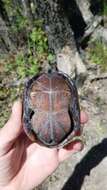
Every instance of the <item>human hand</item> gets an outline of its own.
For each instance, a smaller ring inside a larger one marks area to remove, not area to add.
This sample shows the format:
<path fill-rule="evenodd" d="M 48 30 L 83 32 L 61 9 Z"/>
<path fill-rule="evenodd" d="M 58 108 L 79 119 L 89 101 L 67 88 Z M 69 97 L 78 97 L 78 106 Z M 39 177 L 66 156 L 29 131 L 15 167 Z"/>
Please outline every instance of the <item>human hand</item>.
<path fill-rule="evenodd" d="M 31 142 L 26 135 L 23 130 L 22 123 L 22 105 L 20 101 L 14 103 L 12 110 L 12 113 L 9 120 L 6 124 L 0 131 L 0 190 L 28 190 L 32 189 L 36 186 L 37 186 L 50 175 L 51 175 L 54 170 L 58 167 L 58 165 L 72 154 L 76 152 L 81 150 L 83 146 L 82 146 L 81 142 L 73 142 L 66 146 L 67 147 L 62 148 L 58 151 L 57 148 L 49 148 L 42 146 L 37 143 Z M 81 123 L 83 123 L 87 122 L 88 118 L 86 114 L 82 112 L 81 113 Z"/>

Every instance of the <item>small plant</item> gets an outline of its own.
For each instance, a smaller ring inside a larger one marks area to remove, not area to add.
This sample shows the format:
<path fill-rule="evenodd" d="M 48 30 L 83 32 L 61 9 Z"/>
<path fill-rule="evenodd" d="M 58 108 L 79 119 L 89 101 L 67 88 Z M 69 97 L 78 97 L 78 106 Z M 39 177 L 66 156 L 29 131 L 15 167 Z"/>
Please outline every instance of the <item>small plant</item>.
<path fill-rule="evenodd" d="M 20 14 L 16 13 L 17 15 L 15 18 L 15 23 L 11 25 L 11 31 L 15 33 L 21 32 L 22 30 L 22 33 L 25 28 L 25 31 L 28 25 L 29 27 L 29 22 L 27 18 Z"/>
<path fill-rule="evenodd" d="M 104 1 L 104 5 L 103 3 L 104 7 L 103 14 L 106 15 L 107 15 L 107 1 L 105 0 Z"/>
<path fill-rule="evenodd" d="M 27 38 L 26 50 L 23 49 L 18 51 L 15 55 L 7 58 L 6 70 L 7 72 L 14 71 L 16 72 L 17 78 L 24 78 L 28 76 L 32 76 L 37 74 L 39 72 L 39 68 L 40 68 L 42 63 L 46 60 L 49 62 L 54 62 L 52 61 L 56 58 L 55 57 L 50 51 L 49 53 L 48 46 L 48 42 L 47 37 L 45 33 L 40 25 L 41 24 L 39 21 L 37 26 L 33 27 L 33 28 L 27 37 L 28 39 Z M 11 59 L 11 57 L 14 57 L 14 59 Z"/>
<path fill-rule="evenodd" d="M 107 48 L 103 42 L 97 40 L 97 41 L 92 42 L 92 43 L 89 48 L 89 57 L 92 62 L 101 66 L 102 71 L 103 71 L 107 70 Z"/>
<path fill-rule="evenodd" d="M 104 10 L 104 15 L 107 15 L 107 5 L 105 5 Z"/>
<path fill-rule="evenodd" d="M 36 48 L 33 50 L 40 54 L 43 53 L 47 53 L 48 47 L 46 34 L 45 33 L 40 27 L 38 28 L 34 27 L 36 28 L 33 28 L 30 35 L 29 41 L 30 49 L 31 47 Z"/>
<path fill-rule="evenodd" d="M 45 60 L 52 62 L 55 58 L 53 54 L 49 51 L 48 44 L 48 40 L 46 34 L 43 30 L 43 20 L 41 19 L 34 20 L 30 20 L 29 17 L 25 16 L 23 12 L 22 6 L 20 5 L 19 1 L 14 2 L 11 0 L 4 0 L 5 8 L 7 10 L 10 21 L 11 19 L 11 24 L 9 28 L 10 34 L 14 36 L 15 40 L 16 38 L 15 45 L 17 47 L 17 51 L 14 55 L 14 60 L 10 58 L 10 55 L 6 57 L 8 57 L 5 62 L 7 63 L 5 68 L 7 73 L 11 72 L 15 72 L 17 78 L 25 78 L 26 76 L 30 76 L 34 75 L 38 73 L 39 69 L 44 61 Z M 35 7 L 31 7 L 34 8 L 35 10 Z"/>
<path fill-rule="evenodd" d="M 107 15 L 107 0 L 95 0 L 91 3 L 95 4 L 94 7 L 94 11 L 96 9 L 97 10 L 97 14 L 103 15 Z"/>

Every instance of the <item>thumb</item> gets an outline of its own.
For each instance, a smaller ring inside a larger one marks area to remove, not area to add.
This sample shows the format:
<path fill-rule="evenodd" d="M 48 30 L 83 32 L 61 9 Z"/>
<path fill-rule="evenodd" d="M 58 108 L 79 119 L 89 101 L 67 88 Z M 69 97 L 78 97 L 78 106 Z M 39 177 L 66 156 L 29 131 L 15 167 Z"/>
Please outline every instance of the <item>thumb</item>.
<path fill-rule="evenodd" d="M 22 105 L 21 101 L 16 101 L 13 106 L 12 109 L 12 113 L 9 120 L 8 121 L 5 125 L 0 131 L 0 150 L 3 149 L 7 149 L 7 147 L 9 147 L 17 137 L 18 137 L 22 130 Z"/>

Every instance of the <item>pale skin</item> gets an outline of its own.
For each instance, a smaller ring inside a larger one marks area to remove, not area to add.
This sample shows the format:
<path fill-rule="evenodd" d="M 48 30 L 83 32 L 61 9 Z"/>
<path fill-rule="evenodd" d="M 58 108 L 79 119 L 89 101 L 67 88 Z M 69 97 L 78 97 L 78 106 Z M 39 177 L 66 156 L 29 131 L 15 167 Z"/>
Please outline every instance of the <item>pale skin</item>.
<path fill-rule="evenodd" d="M 56 148 L 49 148 L 42 146 L 37 143 L 31 142 L 25 134 L 23 130 L 22 121 L 22 105 L 21 101 L 16 101 L 18 102 L 15 102 L 12 109 L 12 113 L 9 120 L 5 125 L 0 131 L 0 190 L 30 190 L 42 183 L 46 178 L 54 172 L 61 162 L 68 158 L 70 156 L 74 153 L 79 151 L 82 150 L 83 146 L 81 142 L 77 141 L 73 143 L 71 143 L 64 148 L 62 148 L 59 150 Z M 84 124 L 88 119 L 87 115 L 83 112 L 81 112 L 81 123 Z"/>

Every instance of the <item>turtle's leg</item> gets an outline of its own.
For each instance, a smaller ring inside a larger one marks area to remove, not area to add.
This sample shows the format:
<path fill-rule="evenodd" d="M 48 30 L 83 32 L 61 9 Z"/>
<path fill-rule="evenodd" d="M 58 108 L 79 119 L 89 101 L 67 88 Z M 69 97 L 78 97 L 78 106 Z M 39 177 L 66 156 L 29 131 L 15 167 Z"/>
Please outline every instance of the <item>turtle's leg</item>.
<path fill-rule="evenodd" d="M 73 131 L 73 132 L 69 134 L 69 135 L 63 142 L 58 145 L 58 149 L 59 149 L 67 145 L 72 142 L 79 141 L 83 142 L 81 141 L 83 141 L 83 137 L 79 136 L 78 135 L 80 134 L 75 131 Z"/>

